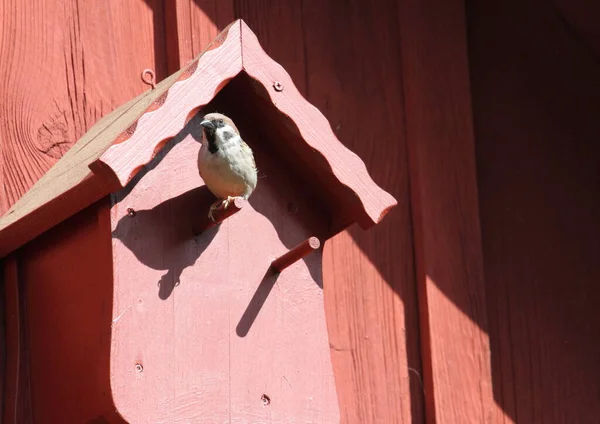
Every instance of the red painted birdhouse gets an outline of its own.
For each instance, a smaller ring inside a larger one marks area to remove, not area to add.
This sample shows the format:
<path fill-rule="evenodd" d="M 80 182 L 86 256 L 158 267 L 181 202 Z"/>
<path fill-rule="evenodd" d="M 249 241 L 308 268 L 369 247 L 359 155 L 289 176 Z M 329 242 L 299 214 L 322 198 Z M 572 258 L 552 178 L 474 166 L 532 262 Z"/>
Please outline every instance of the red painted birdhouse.
<path fill-rule="evenodd" d="M 338 140 L 324 116 L 301 96 L 285 70 L 265 54 L 253 32 L 240 20 L 228 26 L 202 55 L 178 72 L 101 120 L 0 220 L 0 257 L 5 257 L 5 282 L 25 289 L 13 307 L 19 325 L 9 331 L 9 380 L 30 392 L 37 422 L 93 422 L 174 423 L 339 422 L 339 413 L 324 316 L 320 245 L 355 222 L 365 229 L 377 224 L 397 202 L 372 181 L 362 161 Z M 198 174 L 197 158 L 203 131 L 199 123 L 204 114 L 217 111 L 231 117 L 253 152 L 258 170 L 258 186 L 247 201 L 237 201 L 217 211 L 217 224 L 207 220 L 208 209 L 215 199 Z"/>

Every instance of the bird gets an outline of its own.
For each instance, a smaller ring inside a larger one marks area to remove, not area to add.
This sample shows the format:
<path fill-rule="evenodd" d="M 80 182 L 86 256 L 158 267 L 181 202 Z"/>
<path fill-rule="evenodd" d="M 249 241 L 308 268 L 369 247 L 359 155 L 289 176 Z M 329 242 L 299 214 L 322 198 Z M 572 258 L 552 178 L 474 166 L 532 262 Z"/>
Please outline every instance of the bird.
<path fill-rule="evenodd" d="M 257 186 L 257 169 L 252 149 L 244 141 L 232 119 L 220 113 L 215 112 L 204 115 L 201 122 L 203 136 L 201 140 L 201 147 L 199 151 L 197 163 L 200 175 L 207 187 L 218 200 L 211 205 L 207 216 L 215 223 L 214 211 L 223 205 L 225 209 L 237 198 L 248 199 Z"/>

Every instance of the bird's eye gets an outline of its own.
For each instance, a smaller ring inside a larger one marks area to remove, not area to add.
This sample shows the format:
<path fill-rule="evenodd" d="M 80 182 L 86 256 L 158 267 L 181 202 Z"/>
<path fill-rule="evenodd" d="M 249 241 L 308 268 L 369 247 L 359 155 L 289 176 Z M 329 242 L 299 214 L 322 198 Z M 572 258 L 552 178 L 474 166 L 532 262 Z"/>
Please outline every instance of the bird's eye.
<path fill-rule="evenodd" d="M 219 124 L 223 124 L 223 119 L 219 119 L 218 122 Z"/>

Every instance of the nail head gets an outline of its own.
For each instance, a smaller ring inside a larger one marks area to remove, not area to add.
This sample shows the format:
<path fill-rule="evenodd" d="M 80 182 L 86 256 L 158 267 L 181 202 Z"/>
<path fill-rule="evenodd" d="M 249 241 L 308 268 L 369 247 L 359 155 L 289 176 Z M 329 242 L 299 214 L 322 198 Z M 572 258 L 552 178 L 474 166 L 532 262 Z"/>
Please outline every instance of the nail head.
<path fill-rule="evenodd" d="M 263 404 L 263 406 L 267 406 L 269 405 L 271 400 L 270 399 L 266 394 L 264 394 L 261 396 L 261 400 Z"/>

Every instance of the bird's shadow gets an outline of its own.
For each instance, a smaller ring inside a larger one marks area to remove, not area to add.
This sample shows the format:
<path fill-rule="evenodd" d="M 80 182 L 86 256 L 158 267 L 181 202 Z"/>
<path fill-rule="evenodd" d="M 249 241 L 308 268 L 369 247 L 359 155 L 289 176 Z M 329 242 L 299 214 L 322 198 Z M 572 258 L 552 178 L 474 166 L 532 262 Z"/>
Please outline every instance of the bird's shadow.
<path fill-rule="evenodd" d="M 150 209 L 142 210 L 136 210 L 130 214 L 125 214 L 118 222 L 112 234 L 113 238 L 119 239 L 136 257 L 141 262 L 154 270 L 166 270 L 157 283 L 159 297 L 164 300 L 170 296 L 175 286 L 179 285 L 181 275 L 184 269 L 193 265 L 208 247 L 218 232 L 220 226 L 214 226 L 202 231 L 202 223 L 207 219 L 201 211 L 207 210 L 214 197 L 206 187 L 202 186 L 186 192 L 179 196 L 171 198 Z"/>

